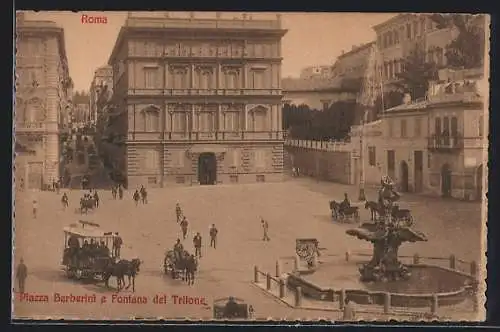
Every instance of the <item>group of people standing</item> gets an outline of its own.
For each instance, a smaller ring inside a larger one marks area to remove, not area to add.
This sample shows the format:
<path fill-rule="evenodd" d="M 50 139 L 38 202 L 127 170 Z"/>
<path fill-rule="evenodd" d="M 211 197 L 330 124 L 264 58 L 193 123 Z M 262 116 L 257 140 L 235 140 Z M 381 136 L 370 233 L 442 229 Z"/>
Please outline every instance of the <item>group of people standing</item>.
<path fill-rule="evenodd" d="M 140 189 L 136 189 L 133 195 L 133 200 L 135 201 L 136 207 L 140 201 L 144 204 L 147 204 L 147 192 L 146 188 L 142 185 L 141 185 Z"/>
<path fill-rule="evenodd" d="M 123 186 L 120 184 L 116 184 L 111 187 L 111 191 L 113 199 L 116 200 L 117 196 L 118 196 L 120 200 L 122 200 L 124 195 L 124 193 Z"/>
<path fill-rule="evenodd" d="M 181 228 L 182 234 L 184 241 L 187 237 L 189 223 L 185 215 L 183 214 L 182 209 L 179 203 L 176 203 L 176 219 L 179 224 Z M 193 238 L 193 243 L 195 250 L 195 257 L 200 258 L 202 257 L 201 249 L 202 245 L 202 237 L 199 231 Z M 209 229 L 210 243 L 210 247 L 216 249 L 218 230 L 214 224 L 212 224 Z M 179 238 L 176 243 L 176 246 L 181 245 Z M 174 248 L 175 251 L 175 245 Z"/>

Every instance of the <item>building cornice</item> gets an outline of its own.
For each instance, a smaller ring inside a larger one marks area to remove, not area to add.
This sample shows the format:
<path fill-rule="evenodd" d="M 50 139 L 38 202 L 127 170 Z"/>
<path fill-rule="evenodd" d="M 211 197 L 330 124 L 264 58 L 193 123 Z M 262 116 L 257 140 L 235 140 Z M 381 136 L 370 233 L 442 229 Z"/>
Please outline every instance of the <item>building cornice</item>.
<path fill-rule="evenodd" d="M 417 15 L 415 14 L 409 13 L 411 14 L 406 13 L 404 14 L 399 14 L 390 19 L 383 22 L 372 27 L 373 30 L 377 33 L 384 29 L 386 27 L 392 24 L 398 23 L 407 19 L 407 18 Z"/>

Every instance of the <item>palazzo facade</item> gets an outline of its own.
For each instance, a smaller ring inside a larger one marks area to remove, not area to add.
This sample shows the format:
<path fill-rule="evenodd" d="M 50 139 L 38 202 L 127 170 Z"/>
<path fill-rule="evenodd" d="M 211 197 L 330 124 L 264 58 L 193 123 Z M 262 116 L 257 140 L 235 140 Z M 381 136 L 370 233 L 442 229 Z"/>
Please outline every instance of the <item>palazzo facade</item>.
<path fill-rule="evenodd" d="M 283 149 L 281 71 L 281 39 L 287 31 L 282 29 L 279 17 L 275 20 L 228 19 L 198 19 L 192 18 L 128 18 L 121 30 L 109 60 L 113 70 L 113 106 L 109 111 L 105 136 L 118 152 L 114 163 L 130 189 L 142 184 L 151 187 L 183 185 L 280 181 L 283 176 Z"/>
<path fill-rule="evenodd" d="M 60 135 L 63 131 L 64 117 L 71 104 L 70 96 L 72 84 L 69 74 L 64 41 L 64 31 L 53 22 L 28 20 L 24 20 L 24 12 L 16 14 L 16 71 L 15 133 L 16 145 L 15 174 L 16 182 L 20 186 L 27 189 L 43 189 L 59 178 L 63 166 L 60 161 L 61 151 Z"/>

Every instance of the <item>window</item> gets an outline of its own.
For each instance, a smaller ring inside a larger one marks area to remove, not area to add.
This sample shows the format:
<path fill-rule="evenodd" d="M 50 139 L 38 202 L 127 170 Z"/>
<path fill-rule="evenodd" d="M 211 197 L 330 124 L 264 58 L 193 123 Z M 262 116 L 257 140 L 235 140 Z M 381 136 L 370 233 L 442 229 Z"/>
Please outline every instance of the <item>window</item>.
<path fill-rule="evenodd" d="M 253 89 L 262 89 L 263 87 L 263 70 L 253 69 L 251 72 L 251 78 L 250 87 Z"/>
<path fill-rule="evenodd" d="M 397 30 L 394 30 L 393 33 L 393 39 L 395 44 L 399 44 L 399 35 Z"/>
<path fill-rule="evenodd" d="M 154 68 L 153 68 L 148 67 L 144 68 L 144 76 L 145 88 L 148 89 L 152 89 L 157 88 L 159 87 L 158 74 L 158 68 L 154 67 Z"/>
<path fill-rule="evenodd" d="M 237 72 L 233 71 L 227 71 L 225 77 L 226 83 L 225 85 L 226 89 L 238 89 L 239 87 L 238 80 L 238 76 Z"/>
<path fill-rule="evenodd" d="M 234 149 L 232 152 L 231 168 L 232 167 L 239 167 L 240 165 L 240 150 L 238 149 Z"/>
<path fill-rule="evenodd" d="M 230 183 L 238 183 L 238 175 L 230 175 Z"/>
<path fill-rule="evenodd" d="M 201 112 L 199 116 L 199 127 L 198 129 L 202 132 L 211 132 L 215 131 L 215 128 L 214 113 L 208 112 Z"/>
<path fill-rule="evenodd" d="M 407 35 L 407 39 L 412 39 L 411 25 L 409 22 L 406 26 Z"/>
<path fill-rule="evenodd" d="M 254 154 L 255 162 L 255 167 L 258 168 L 265 168 L 266 164 L 265 155 L 265 151 L 261 150 L 255 150 Z"/>
<path fill-rule="evenodd" d="M 431 154 L 429 153 L 427 153 L 427 167 L 430 168 L 431 168 Z"/>
<path fill-rule="evenodd" d="M 256 181 L 259 182 L 265 182 L 265 175 L 256 175 Z"/>
<path fill-rule="evenodd" d="M 146 178 L 148 179 L 148 184 L 153 185 L 153 184 L 157 184 L 157 178 L 155 177 L 150 177 Z"/>
<path fill-rule="evenodd" d="M 145 131 L 148 132 L 159 132 L 160 130 L 160 121 L 159 112 L 155 109 L 151 109 L 144 111 L 144 119 Z"/>
<path fill-rule="evenodd" d="M 145 154 L 144 163 L 145 170 L 156 171 L 159 169 L 160 162 L 159 164 L 160 159 L 159 152 L 158 150 L 147 150 Z"/>
<path fill-rule="evenodd" d="M 374 147 L 368 147 L 368 155 L 369 165 L 372 166 L 376 166 L 376 148 Z"/>
<path fill-rule="evenodd" d="M 421 129 L 422 123 L 421 118 L 415 118 L 414 136 L 416 137 L 420 137 L 421 135 L 422 127 Z"/>
<path fill-rule="evenodd" d="M 210 85 L 211 77 L 211 73 L 208 71 L 202 71 L 200 74 L 199 78 L 200 78 L 199 84 L 199 88 L 202 89 L 209 89 L 211 84 Z"/>
<path fill-rule="evenodd" d="M 481 115 L 478 120 L 478 133 L 479 137 L 483 137 L 484 133 L 484 117 L 485 116 Z"/>
<path fill-rule="evenodd" d="M 185 112 L 175 112 L 173 116 L 173 122 L 174 126 L 173 131 L 176 132 L 186 132 L 187 128 L 187 117 Z"/>
<path fill-rule="evenodd" d="M 251 117 L 251 130 L 256 132 L 260 132 L 268 130 L 267 129 L 267 120 L 266 122 L 267 113 L 265 109 L 261 107 L 255 109 L 249 114 Z"/>
<path fill-rule="evenodd" d="M 178 168 L 184 167 L 184 160 L 185 156 L 184 151 L 180 150 L 181 151 L 177 151 L 175 163 Z"/>
<path fill-rule="evenodd" d="M 173 88 L 176 89 L 185 89 L 189 87 L 189 82 L 188 77 L 187 70 L 183 69 L 178 69 L 174 71 L 173 78 Z"/>
<path fill-rule="evenodd" d="M 438 66 L 442 66 L 444 61 L 444 57 L 443 50 L 442 48 L 438 48 L 436 51 L 437 62 L 436 60 L 436 62 Z"/>
<path fill-rule="evenodd" d="M 239 131 L 240 127 L 239 125 L 240 117 L 240 113 L 238 112 L 226 112 L 225 114 L 224 112 L 225 122 L 225 130 L 227 131 L 231 131 L 235 132 Z"/>
<path fill-rule="evenodd" d="M 418 22 L 414 22 L 413 25 L 413 30 L 412 32 L 414 37 L 417 37 L 418 35 Z"/>
<path fill-rule="evenodd" d="M 323 105 L 323 111 L 327 111 L 329 107 L 329 102 L 325 102 L 324 100 Z"/>
<path fill-rule="evenodd" d="M 380 37 L 379 35 L 377 38 L 377 44 L 379 48 L 383 48 L 382 39 L 381 35 Z"/>
<path fill-rule="evenodd" d="M 393 129 L 393 124 L 392 119 L 388 119 L 388 135 L 389 137 L 393 137 L 394 136 Z"/>
<path fill-rule="evenodd" d="M 440 136 L 442 134 L 441 131 L 441 118 L 437 117 L 436 119 L 435 117 L 435 135 Z"/>
<path fill-rule="evenodd" d="M 458 135 L 458 121 L 456 117 L 451 117 L 451 134 L 454 138 L 455 137 Z"/>
<path fill-rule="evenodd" d="M 404 118 L 403 121 L 402 119 L 400 123 L 401 127 L 400 129 L 401 131 L 401 138 L 406 138 L 407 136 L 407 122 Z"/>

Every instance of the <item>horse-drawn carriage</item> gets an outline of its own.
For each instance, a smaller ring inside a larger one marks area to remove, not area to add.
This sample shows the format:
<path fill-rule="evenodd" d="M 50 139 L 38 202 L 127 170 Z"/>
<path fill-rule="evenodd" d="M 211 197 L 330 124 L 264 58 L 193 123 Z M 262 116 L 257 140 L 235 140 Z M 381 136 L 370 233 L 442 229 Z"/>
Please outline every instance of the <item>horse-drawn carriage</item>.
<path fill-rule="evenodd" d="M 331 211 L 331 215 L 333 220 L 337 220 L 343 222 L 348 222 L 352 220 L 359 223 L 360 217 L 359 211 L 360 207 L 359 203 L 350 203 L 347 205 L 342 202 L 340 203 L 334 200 L 329 202 L 329 206 Z"/>
<path fill-rule="evenodd" d="M 97 202 L 95 198 L 94 197 L 87 194 L 85 196 L 81 198 L 80 202 L 80 206 L 78 212 L 79 210 L 80 214 L 87 214 L 89 210 L 94 210 L 97 206 Z"/>
<path fill-rule="evenodd" d="M 174 279 L 178 279 L 181 275 L 183 281 L 187 281 L 190 285 L 194 283 L 194 275 L 197 270 L 198 263 L 195 257 L 185 250 L 182 250 L 178 252 L 174 250 L 168 250 L 165 254 L 163 265 L 163 269 L 165 274 L 170 275 Z"/>
<path fill-rule="evenodd" d="M 106 232 L 100 229 L 100 225 L 92 222 L 80 220 L 77 224 L 72 224 L 64 228 L 64 247 L 62 263 L 62 270 L 66 272 L 67 278 L 104 280 L 104 274 L 109 265 L 115 262 L 115 258 L 109 248 L 113 243 L 114 236 L 112 232 Z"/>
<path fill-rule="evenodd" d="M 214 301 L 213 308 L 213 319 L 245 319 L 252 318 L 253 314 L 253 306 L 246 304 L 244 300 L 232 297 L 225 298 L 221 298 Z"/>

